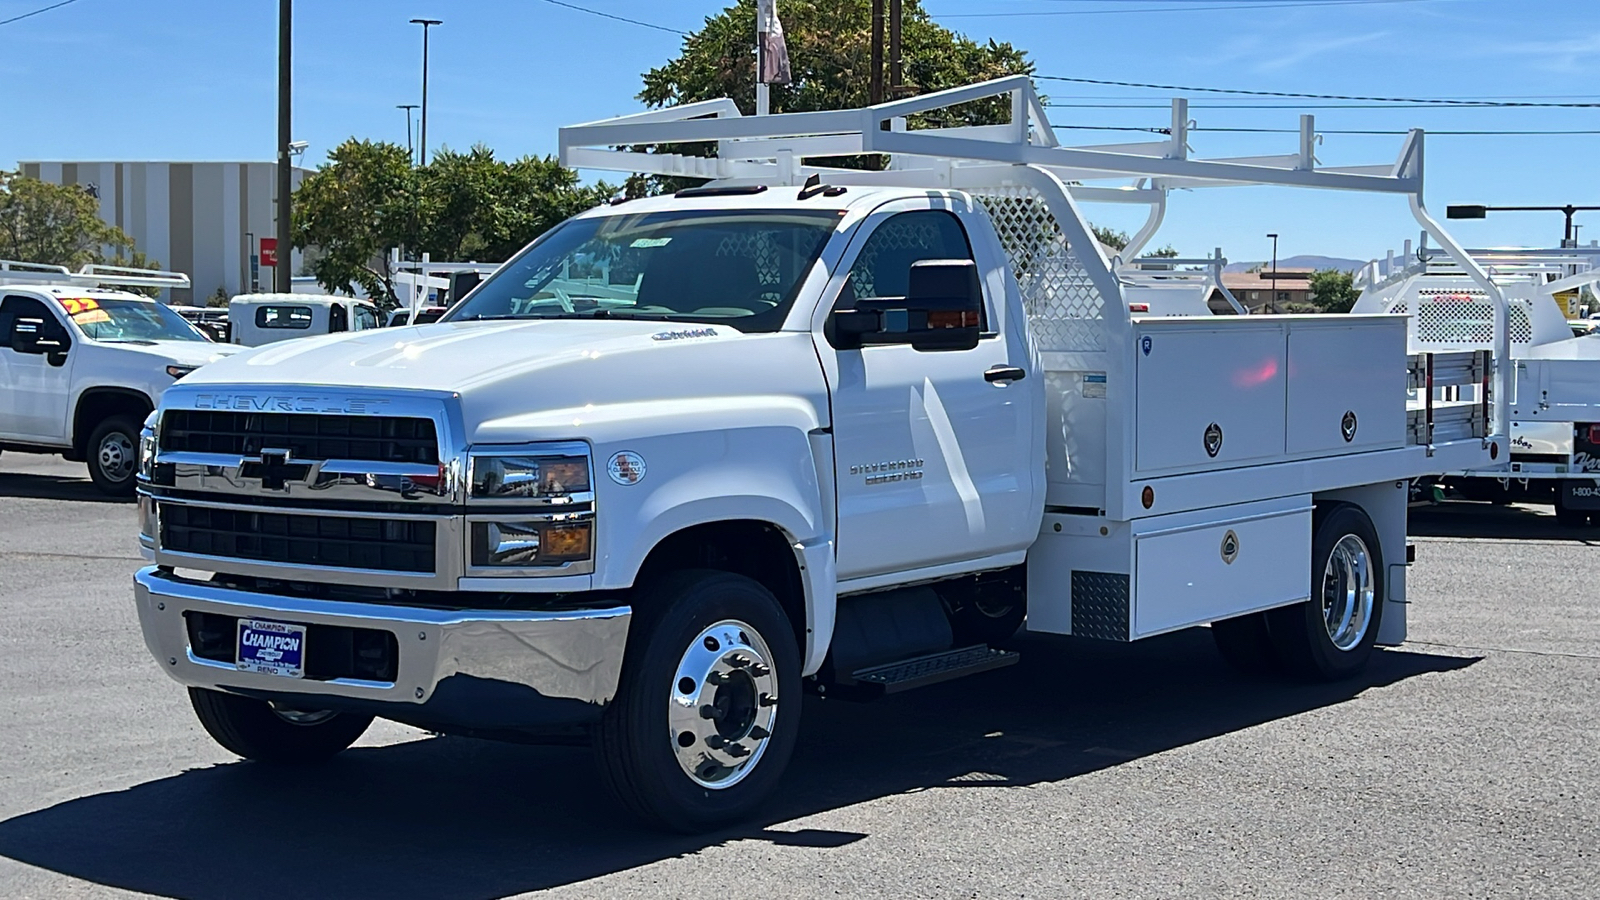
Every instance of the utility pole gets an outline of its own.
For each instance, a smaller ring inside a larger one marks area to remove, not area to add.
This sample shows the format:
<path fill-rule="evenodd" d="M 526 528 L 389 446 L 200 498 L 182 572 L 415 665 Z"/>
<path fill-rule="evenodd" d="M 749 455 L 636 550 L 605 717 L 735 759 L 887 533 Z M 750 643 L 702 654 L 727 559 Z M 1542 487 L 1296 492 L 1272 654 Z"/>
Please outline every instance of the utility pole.
<path fill-rule="evenodd" d="M 1277 294 L 1276 290 L 1277 268 L 1278 233 L 1270 233 L 1265 235 L 1273 240 L 1272 258 L 1270 274 L 1270 307 L 1272 312 L 1276 313 L 1281 311 L 1277 306 Z"/>
<path fill-rule="evenodd" d="M 420 24 L 423 28 L 423 53 L 421 118 L 418 154 L 419 161 L 417 165 L 426 165 L 427 145 L 426 130 L 428 118 L 428 78 L 429 56 L 429 29 L 434 25 L 442 24 L 442 20 L 417 18 L 410 20 L 411 24 Z"/>
<path fill-rule="evenodd" d="M 903 78 L 902 43 L 903 0 L 890 0 L 888 33 L 889 83 L 888 95 L 890 99 L 898 99 L 902 96 Z"/>
<path fill-rule="evenodd" d="M 884 62 L 884 0 L 871 0 L 871 47 L 870 58 L 871 76 L 869 84 L 869 106 L 881 103 L 884 98 L 883 70 Z"/>
<path fill-rule="evenodd" d="M 292 0 L 279 0 L 278 117 L 277 204 L 276 240 L 277 250 L 273 279 L 275 292 L 290 293 L 292 272 L 291 196 L 292 192 L 291 143 L 291 76 Z"/>
<path fill-rule="evenodd" d="M 411 164 L 415 165 L 415 148 L 413 139 L 412 116 L 412 111 L 418 108 L 418 104 L 399 104 L 395 107 L 405 110 L 407 122 L 408 158 Z"/>

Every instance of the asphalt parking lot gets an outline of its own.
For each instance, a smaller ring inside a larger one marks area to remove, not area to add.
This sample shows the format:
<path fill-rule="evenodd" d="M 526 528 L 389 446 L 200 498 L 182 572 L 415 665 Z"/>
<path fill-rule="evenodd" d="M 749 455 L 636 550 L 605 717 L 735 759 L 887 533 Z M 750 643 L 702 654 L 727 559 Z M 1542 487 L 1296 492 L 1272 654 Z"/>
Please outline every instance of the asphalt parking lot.
<path fill-rule="evenodd" d="M 441 738 L 383 723 L 326 768 L 290 773 L 237 761 L 205 738 L 182 693 L 147 657 L 131 605 L 130 575 L 139 565 L 132 505 L 100 501 L 77 464 L 7 453 L 0 457 L 0 898 L 154 896 L 192 898 L 497 898 L 544 890 L 563 897 L 1594 897 L 1600 877 L 1600 533 L 1558 530 L 1546 509 L 1448 504 L 1413 514 L 1418 561 L 1411 574 L 1411 643 L 1381 652 L 1365 679 L 1332 687 L 1249 680 L 1226 669 L 1200 629 L 1125 647 L 1037 636 L 1021 640 L 1022 665 L 866 705 L 813 702 L 784 791 L 761 822 L 696 839 L 640 831 L 602 791 L 586 751 Z"/>

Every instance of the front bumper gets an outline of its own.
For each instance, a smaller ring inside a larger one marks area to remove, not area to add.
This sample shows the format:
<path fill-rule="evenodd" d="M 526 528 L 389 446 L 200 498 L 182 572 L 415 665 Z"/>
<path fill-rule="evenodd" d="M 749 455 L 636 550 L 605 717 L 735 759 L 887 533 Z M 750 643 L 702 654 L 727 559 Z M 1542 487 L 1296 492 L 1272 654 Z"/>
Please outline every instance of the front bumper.
<path fill-rule="evenodd" d="M 146 567 L 135 576 L 135 598 L 145 642 L 164 670 L 181 684 L 291 702 L 301 708 L 333 708 L 369 712 L 382 717 L 441 730 L 473 731 L 528 730 L 592 722 L 616 692 L 631 616 L 630 607 L 552 611 L 450 610 L 301 598 L 238 590 L 185 578 L 158 567 Z M 395 680 L 291 678 L 240 671 L 231 662 L 197 656 L 192 648 L 186 614 L 266 619 L 299 624 L 391 632 L 396 639 Z"/>

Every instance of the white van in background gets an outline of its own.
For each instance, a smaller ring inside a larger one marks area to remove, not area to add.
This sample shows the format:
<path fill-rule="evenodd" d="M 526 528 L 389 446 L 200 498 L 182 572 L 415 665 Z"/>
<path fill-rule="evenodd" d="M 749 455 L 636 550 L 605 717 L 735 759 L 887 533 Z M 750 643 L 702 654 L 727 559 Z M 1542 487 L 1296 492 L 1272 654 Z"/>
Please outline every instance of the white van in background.
<path fill-rule="evenodd" d="M 230 301 L 228 312 L 232 344 L 252 347 L 294 338 L 377 328 L 381 323 L 376 305 L 368 301 L 349 297 L 295 293 L 240 294 Z"/>

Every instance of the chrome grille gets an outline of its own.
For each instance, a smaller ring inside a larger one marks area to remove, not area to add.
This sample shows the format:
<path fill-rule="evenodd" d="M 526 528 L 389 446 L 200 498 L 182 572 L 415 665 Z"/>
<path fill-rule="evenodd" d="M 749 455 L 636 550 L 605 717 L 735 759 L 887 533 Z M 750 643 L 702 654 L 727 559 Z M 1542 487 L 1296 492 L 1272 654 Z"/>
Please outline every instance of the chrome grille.
<path fill-rule="evenodd" d="M 158 511 L 161 548 L 170 552 L 291 565 L 433 574 L 436 568 L 436 522 L 428 521 L 353 517 L 283 511 L 220 508 L 161 502 Z"/>
<path fill-rule="evenodd" d="M 432 419 L 419 417 L 253 412 L 171 409 L 164 412 L 159 439 L 159 451 L 254 456 L 265 450 L 287 450 L 299 460 L 348 460 L 437 465 L 440 459 L 436 426 Z"/>

